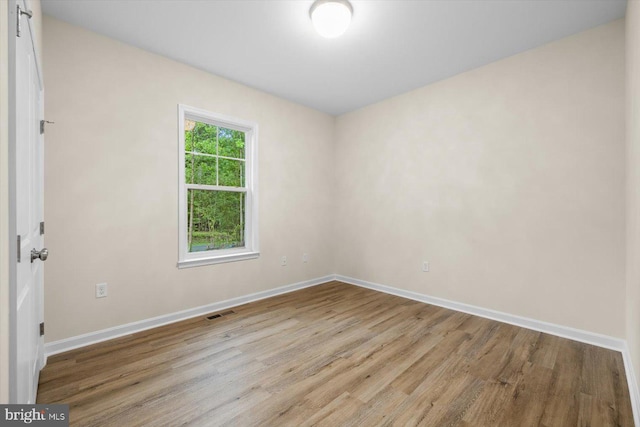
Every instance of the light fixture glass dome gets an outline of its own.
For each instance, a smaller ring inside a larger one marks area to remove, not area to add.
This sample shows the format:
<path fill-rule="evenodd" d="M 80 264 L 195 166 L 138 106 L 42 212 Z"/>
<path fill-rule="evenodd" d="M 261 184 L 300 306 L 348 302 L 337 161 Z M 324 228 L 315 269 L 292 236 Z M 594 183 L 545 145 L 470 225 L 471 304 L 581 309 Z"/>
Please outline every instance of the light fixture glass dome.
<path fill-rule="evenodd" d="M 311 7 L 310 12 L 311 19 L 314 27 L 321 36 L 328 38 L 335 38 L 345 33 L 350 24 L 352 13 L 352 5 L 346 0 L 316 0 Z"/>

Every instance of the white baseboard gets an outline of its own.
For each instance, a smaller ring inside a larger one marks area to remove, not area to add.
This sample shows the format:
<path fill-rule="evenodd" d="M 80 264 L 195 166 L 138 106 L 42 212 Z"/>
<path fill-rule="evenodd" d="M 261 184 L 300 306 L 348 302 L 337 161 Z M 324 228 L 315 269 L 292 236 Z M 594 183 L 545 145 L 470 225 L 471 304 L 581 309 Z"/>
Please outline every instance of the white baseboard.
<path fill-rule="evenodd" d="M 586 331 L 471 305 L 405 290 L 349 277 L 340 275 L 329 275 L 322 277 L 292 284 L 235 298 L 164 315 L 97 331 L 45 344 L 45 355 L 48 356 L 81 347 L 149 329 L 255 301 L 313 286 L 334 280 L 386 293 L 417 301 L 506 323 L 605 348 L 623 352 L 628 351 L 625 341 L 621 339 Z"/>
<path fill-rule="evenodd" d="M 336 275 L 335 280 L 362 287 L 434 305 L 449 309 L 474 315 L 553 335 L 605 348 L 622 352 L 625 347 L 625 341 L 621 339 L 550 323 L 484 308 L 422 294 L 340 275 Z"/>
<path fill-rule="evenodd" d="M 104 341 L 128 335 L 183 320 L 226 309 L 259 300 L 291 292 L 330 281 L 335 279 L 334 275 L 326 276 L 251 294 L 214 303 L 164 315 L 97 331 L 45 344 L 45 357 Z"/>
<path fill-rule="evenodd" d="M 624 349 L 622 352 L 626 375 L 634 418 L 634 422 L 636 426 L 640 426 L 640 391 L 638 388 L 638 383 L 628 346 L 625 341 Z"/>

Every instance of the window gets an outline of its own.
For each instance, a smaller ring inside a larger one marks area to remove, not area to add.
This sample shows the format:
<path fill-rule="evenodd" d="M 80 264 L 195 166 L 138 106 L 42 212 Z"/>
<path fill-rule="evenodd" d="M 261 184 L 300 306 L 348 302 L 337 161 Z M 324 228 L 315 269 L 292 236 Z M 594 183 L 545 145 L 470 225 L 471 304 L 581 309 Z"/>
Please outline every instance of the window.
<path fill-rule="evenodd" d="M 257 124 L 219 115 L 179 104 L 179 245 L 179 268 L 257 258 L 259 254 L 258 247 L 256 182 Z"/>

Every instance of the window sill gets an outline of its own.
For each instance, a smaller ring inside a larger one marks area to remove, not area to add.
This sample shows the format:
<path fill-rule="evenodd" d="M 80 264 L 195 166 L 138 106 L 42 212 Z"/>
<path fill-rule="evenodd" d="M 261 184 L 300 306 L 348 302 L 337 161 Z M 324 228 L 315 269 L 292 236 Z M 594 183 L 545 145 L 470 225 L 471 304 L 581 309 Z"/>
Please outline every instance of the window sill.
<path fill-rule="evenodd" d="M 212 256 L 207 257 L 190 259 L 184 260 L 179 261 L 177 265 L 179 269 L 208 265 L 225 263 L 245 260 L 258 258 L 260 254 L 259 252 L 243 252 L 241 253 Z"/>

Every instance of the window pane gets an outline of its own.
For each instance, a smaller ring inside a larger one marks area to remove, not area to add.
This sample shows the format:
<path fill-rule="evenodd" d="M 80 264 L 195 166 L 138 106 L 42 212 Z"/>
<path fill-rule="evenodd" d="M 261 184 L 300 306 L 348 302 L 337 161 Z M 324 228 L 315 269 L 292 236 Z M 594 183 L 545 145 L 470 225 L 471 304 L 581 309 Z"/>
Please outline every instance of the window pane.
<path fill-rule="evenodd" d="M 211 191 L 203 190 L 187 190 L 187 239 L 189 252 L 194 252 L 241 247 L 245 247 L 244 236 L 245 194 L 240 192 Z"/>
<path fill-rule="evenodd" d="M 231 157 L 241 159 L 245 159 L 245 134 L 244 132 L 232 130 L 224 128 L 219 128 L 218 145 L 219 143 L 219 155 L 222 156 Z"/>
<path fill-rule="evenodd" d="M 219 158 L 219 185 L 223 186 L 244 187 L 244 170 L 245 162 L 242 161 Z"/>
<path fill-rule="evenodd" d="M 216 158 L 213 157 L 197 155 L 186 153 L 185 156 L 185 182 L 191 184 L 216 185 Z"/>
<path fill-rule="evenodd" d="M 209 154 L 217 154 L 216 149 L 218 128 L 215 126 L 187 119 L 185 119 L 185 151 L 192 151 Z"/>

